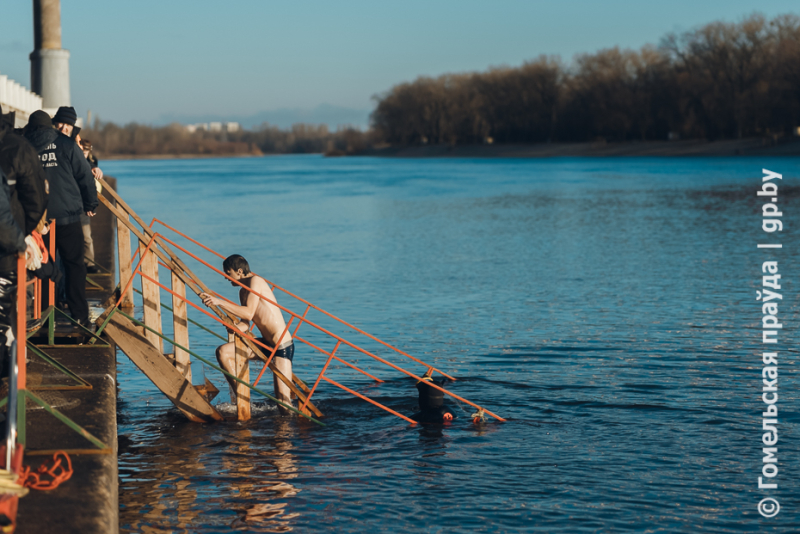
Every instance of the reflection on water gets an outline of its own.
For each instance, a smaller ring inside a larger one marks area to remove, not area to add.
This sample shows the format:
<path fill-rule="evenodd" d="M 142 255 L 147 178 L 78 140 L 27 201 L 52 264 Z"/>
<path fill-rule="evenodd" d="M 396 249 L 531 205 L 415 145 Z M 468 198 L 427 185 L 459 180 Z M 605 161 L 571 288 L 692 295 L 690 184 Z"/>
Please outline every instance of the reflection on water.
<path fill-rule="evenodd" d="M 299 490 L 288 482 L 297 477 L 297 468 L 291 450 L 293 433 L 289 424 L 284 418 L 276 421 L 273 447 L 256 453 L 257 457 L 262 460 L 254 465 L 247 465 L 238 459 L 226 458 L 223 464 L 236 478 L 235 486 L 242 500 L 255 503 L 245 505 L 243 517 L 232 525 L 243 524 L 257 524 L 266 531 L 283 532 L 292 530 L 290 521 L 300 514 L 287 512 L 285 499 L 297 495 Z M 237 436 L 241 444 L 238 454 L 247 456 L 250 451 L 249 441 L 250 433 L 246 431 Z"/>
<path fill-rule="evenodd" d="M 293 530 L 292 521 L 300 515 L 287 509 L 290 501 L 300 490 L 291 483 L 298 476 L 292 441 L 298 438 L 297 428 L 285 417 L 273 417 L 269 423 L 270 437 L 243 424 L 229 423 L 208 427 L 188 428 L 173 412 L 165 416 L 172 420 L 170 430 L 162 428 L 155 431 L 157 438 L 138 443 L 147 449 L 145 470 L 153 478 L 142 478 L 143 471 L 141 463 L 124 461 L 128 456 L 141 454 L 136 446 L 125 438 L 120 442 L 120 473 L 125 494 L 123 516 L 126 510 L 135 511 L 125 529 L 130 531 L 159 532 L 164 524 L 179 530 L 196 531 L 197 527 L 214 529 L 225 524 L 210 525 L 207 518 L 209 510 L 217 509 L 224 514 L 228 526 L 238 530 L 250 530 L 256 527 L 258 532 L 287 532 Z"/>
<path fill-rule="evenodd" d="M 759 279 L 759 204 L 754 192 L 763 167 L 784 172 L 782 203 L 787 229 L 779 259 L 787 276 L 782 309 L 787 339 L 791 339 L 800 314 L 794 290 L 799 247 L 794 246 L 800 166 L 795 159 L 728 159 L 376 160 L 308 156 L 225 160 L 108 162 L 106 171 L 118 177 L 122 196 L 147 220 L 157 216 L 225 254 L 244 253 L 256 271 L 459 378 L 452 391 L 509 419 L 507 423 L 472 424 L 472 407 L 451 403 L 458 418 L 448 425 L 413 427 L 323 382 L 314 397 L 329 426 L 322 428 L 264 406 L 245 424 L 196 425 L 186 422 L 123 355 L 119 359 L 120 502 L 122 532 L 539 532 L 573 534 L 604 532 L 799 532 L 800 460 L 797 419 L 790 411 L 798 403 L 796 352 L 787 351 L 781 373 L 782 431 L 779 498 L 784 512 L 767 524 L 756 512 L 761 461 L 759 409 L 759 311 L 753 298 Z M 343 350 L 342 355 L 387 382 L 375 385 L 333 366 L 331 377 L 399 412 L 411 415 L 418 400 L 414 382 Z M 295 354 L 295 373 L 311 381 L 326 362 L 300 343 Z M 200 330 L 191 330 L 191 347 L 212 358 L 218 340 Z M 224 378 L 194 365 L 195 383 L 206 375 L 225 393 Z M 232 296 L 228 283 L 209 279 L 210 289 Z"/>

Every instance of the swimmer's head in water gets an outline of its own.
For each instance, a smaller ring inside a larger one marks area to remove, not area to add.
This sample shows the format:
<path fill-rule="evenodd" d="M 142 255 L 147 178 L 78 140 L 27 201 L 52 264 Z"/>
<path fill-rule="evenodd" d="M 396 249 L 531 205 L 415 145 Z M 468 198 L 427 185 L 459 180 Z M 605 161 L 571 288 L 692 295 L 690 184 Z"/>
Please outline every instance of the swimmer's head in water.
<path fill-rule="evenodd" d="M 250 274 L 250 270 L 248 262 L 242 255 L 234 254 L 225 259 L 223 263 L 223 270 L 227 275 L 236 280 L 238 280 Z M 232 285 L 236 286 L 236 284 L 232 282 Z"/>

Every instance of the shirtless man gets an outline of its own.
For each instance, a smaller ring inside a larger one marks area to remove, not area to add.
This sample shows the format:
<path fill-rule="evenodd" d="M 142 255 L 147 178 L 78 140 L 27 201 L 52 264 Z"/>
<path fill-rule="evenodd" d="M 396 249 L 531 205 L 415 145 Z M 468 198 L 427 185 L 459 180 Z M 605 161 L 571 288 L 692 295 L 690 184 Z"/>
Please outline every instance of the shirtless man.
<path fill-rule="evenodd" d="M 280 372 L 291 381 L 294 346 L 292 337 L 288 330 L 284 333 L 286 325 L 280 309 L 276 306 L 258 297 L 255 292 L 277 303 L 277 301 L 268 283 L 262 278 L 253 274 L 246 259 L 240 255 L 231 255 L 223 261 L 223 270 L 228 276 L 254 291 L 253 293 L 244 288 L 240 288 L 239 297 L 241 305 L 238 306 L 204 293 L 200 295 L 206 306 L 216 305 L 241 319 L 235 325 L 241 332 L 248 332 L 251 319 L 259 330 L 262 336 L 258 341 L 271 348 L 279 345 L 273 361 Z M 216 355 L 221 367 L 235 376 L 235 343 L 229 342 L 217 348 Z M 291 406 L 290 388 L 274 375 L 275 398 Z M 235 392 L 236 381 L 225 375 L 231 387 L 231 402 L 236 403 Z M 247 349 L 249 359 L 256 359 L 254 352 Z M 269 350 L 259 347 L 265 356 L 269 357 Z M 241 287 L 232 282 L 233 287 Z"/>

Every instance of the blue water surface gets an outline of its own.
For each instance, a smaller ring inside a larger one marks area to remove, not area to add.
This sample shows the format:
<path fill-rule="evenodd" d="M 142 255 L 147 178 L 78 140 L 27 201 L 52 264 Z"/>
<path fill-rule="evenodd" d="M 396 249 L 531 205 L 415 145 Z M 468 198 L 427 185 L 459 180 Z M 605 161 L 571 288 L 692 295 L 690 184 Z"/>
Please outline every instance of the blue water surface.
<path fill-rule="evenodd" d="M 257 158 L 103 162 L 105 173 L 118 177 L 120 194 L 149 223 L 154 216 L 225 255 L 239 252 L 266 279 L 458 378 L 447 388 L 509 420 L 472 424 L 472 406 L 449 400 L 457 419 L 448 425 L 412 425 L 322 381 L 314 395 L 327 427 L 282 414 L 258 398 L 251 422 L 201 425 L 189 423 L 120 352 L 119 401 L 121 530 L 125 532 L 709 532 L 800 532 L 797 322 L 799 160 L 771 158 L 724 158 L 390 159 L 281 156 Z M 758 490 L 762 461 L 761 305 L 756 300 L 763 260 L 779 261 L 783 299 L 780 303 L 779 398 L 778 490 Z M 346 346 L 336 354 L 386 381 L 380 385 L 334 361 L 327 376 L 407 416 L 415 413 L 416 381 Z M 779 197 L 785 228 L 771 237 L 760 229 L 762 167 L 783 173 Z M 308 319 L 419 375 L 425 368 L 312 310 Z M 294 372 L 313 384 L 327 357 L 298 343 Z M 192 260 L 189 265 L 215 290 L 233 299 L 237 291 L 215 273 Z M 193 326 L 190 347 L 211 360 L 219 339 Z M 195 361 L 194 383 L 208 377 L 223 391 L 215 402 L 229 402 L 223 376 Z M 336 342 L 305 324 L 298 335 L 329 352 Z M 760 516 L 756 506 L 765 496 L 779 499 L 782 511 L 772 520 Z M 301 315 L 307 306 L 278 290 L 278 302 Z M 190 317 L 225 334 L 211 319 L 192 309 Z M 219 268 L 221 260 L 193 245 L 190 250 Z M 757 243 L 782 242 L 781 250 L 757 250 Z M 172 317 L 164 311 L 165 331 Z"/>

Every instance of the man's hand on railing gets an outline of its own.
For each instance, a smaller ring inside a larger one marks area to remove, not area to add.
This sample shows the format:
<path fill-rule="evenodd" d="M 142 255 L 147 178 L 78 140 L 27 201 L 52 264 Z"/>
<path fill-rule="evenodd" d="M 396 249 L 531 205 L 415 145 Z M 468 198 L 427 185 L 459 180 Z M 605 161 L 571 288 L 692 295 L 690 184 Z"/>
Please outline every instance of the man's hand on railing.
<path fill-rule="evenodd" d="M 199 295 L 202 300 L 203 304 L 208 307 L 215 306 L 219 306 L 222 302 L 221 300 L 206 293 L 200 293 Z"/>
<path fill-rule="evenodd" d="M 41 268 L 43 256 L 41 251 L 32 236 L 27 236 L 25 239 L 26 247 L 26 251 L 20 254 L 21 257 L 25 256 L 26 262 L 26 268 L 29 270 L 36 270 Z"/>

